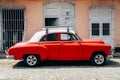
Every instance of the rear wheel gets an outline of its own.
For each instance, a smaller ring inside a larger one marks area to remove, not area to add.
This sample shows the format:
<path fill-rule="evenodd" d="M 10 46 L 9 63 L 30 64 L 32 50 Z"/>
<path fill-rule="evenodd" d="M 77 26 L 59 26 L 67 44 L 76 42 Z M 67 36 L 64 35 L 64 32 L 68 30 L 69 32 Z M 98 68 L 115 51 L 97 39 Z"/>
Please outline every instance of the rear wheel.
<path fill-rule="evenodd" d="M 91 58 L 91 62 L 93 65 L 100 66 L 105 64 L 106 62 L 106 58 L 105 54 L 97 53 L 98 54 L 94 54 Z"/>
<path fill-rule="evenodd" d="M 40 65 L 40 59 L 38 55 L 27 55 L 24 57 L 24 61 L 27 66 L 33 67 L 38 66 L 39 63 Z"/>

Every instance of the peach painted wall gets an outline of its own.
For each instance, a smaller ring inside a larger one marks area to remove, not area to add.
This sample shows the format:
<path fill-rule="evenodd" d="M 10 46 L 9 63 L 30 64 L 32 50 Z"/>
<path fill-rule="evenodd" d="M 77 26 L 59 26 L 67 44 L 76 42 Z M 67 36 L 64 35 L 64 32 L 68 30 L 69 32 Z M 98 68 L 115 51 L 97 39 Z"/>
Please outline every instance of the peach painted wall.
<path fill-rule="evenodd" d="M 115 46 L 120 47 L 120 1 L 116 0 L 115 0 L 115 4 L 114 2 L 115 8 L 115 12 L 114 17 L 115 15 L 114 22 L 114 42 Z"/>
<path fill-rule="evenodd" d="M 90 1 L 88 0 L 76 0 L 76 28 L 77 32 L 81 38 L 88 38 L 89 36 L 89 11 Z"/>
<path fill-rule="evenodd" d="M 40 1 L 33 1 L 35 0 L 31 1 L 27 0 L 29 3 L 29 5 L 26 1 L 26 6 L 27 4 L 26 9 L 26 28 L 27 26 L 26 30 L 27 28 L 26 32 L 27 30 L 27 36 L 26 34 L 27 38 L 28 39 L 36 32 L 41 30 L 43 26 L 43 20 L 44 22 L 43 17 L 43 3 Z M 34 4 L 36 5 L 33 5 Z"/>

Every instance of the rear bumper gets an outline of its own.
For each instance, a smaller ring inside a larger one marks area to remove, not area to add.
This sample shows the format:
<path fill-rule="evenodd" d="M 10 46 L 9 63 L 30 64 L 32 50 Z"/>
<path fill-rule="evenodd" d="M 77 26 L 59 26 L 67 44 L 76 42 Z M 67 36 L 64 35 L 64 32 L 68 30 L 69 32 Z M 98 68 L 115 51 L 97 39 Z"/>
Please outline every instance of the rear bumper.
<path fill-rule="evenodd" d="M 14 56 L 13 55 L 9 55 L 7 51 L 8 50 L 5 50 L 6 58 L 7 59 L 14 59 Z"/>
<path fill-rule="evenodd" d="M 14 59 L 14 56 L 10 55 L 6 55 L 6 59 Z"/>

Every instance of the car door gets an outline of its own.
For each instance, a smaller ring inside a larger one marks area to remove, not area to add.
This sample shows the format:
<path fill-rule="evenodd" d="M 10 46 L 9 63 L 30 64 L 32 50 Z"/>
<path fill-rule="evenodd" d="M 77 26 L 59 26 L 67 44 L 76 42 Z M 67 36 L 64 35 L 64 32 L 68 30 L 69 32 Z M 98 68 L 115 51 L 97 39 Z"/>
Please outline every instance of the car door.
<path fill-rule="evenodd" d="M 40 42 L 42 46 L 43 44 L 46 48 L 47 46 L 48 52 L 48 60 L 58 60 L 59 56 L 59 54 L 60 42 L 58 40 L 58 33 L 50 33 L 52 34 L 48 34 L 43 37 Z"/>
<path fill-rule="evenodd" d="M 70 33 L 61 33 L 60 36 L 61 43 L 60 50 L 60 59 L 63 60 L 80 60 L 81 58 L 81 45 L 79 41 L 75 35 Z"/>

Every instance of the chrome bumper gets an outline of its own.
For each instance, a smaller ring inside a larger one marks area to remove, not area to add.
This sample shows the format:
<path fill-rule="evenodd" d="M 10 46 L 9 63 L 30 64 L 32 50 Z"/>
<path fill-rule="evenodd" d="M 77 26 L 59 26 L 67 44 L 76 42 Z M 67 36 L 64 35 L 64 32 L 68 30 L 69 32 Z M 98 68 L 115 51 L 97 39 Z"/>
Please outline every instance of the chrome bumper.
<path fill-rule="evenodd" d="M 110 55 L 106 58 L 109 59 L 113 58 L 114 52 L 115 54 L 115 49 L 111 49 Z"/>
<path fill-rule="evenodd" d="M 10 55 L 6 55 L 6 59 L 14 59 L 14 56 Z"/>
<path fill-rule="evenodd" d="M 7 59 L 14 59 L 14 56 L 13 55 L 9 55 L 7 51 L 8 50 L 5 50 L 6 58 Z"/>

